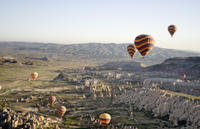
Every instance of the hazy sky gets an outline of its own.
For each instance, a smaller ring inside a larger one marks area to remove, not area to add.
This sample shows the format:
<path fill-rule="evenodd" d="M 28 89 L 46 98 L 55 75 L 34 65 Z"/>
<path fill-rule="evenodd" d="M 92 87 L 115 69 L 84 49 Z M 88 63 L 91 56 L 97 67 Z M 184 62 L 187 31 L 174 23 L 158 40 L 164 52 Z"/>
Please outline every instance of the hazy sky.
<path fill-rule="evenodd" d="M 136 36 L 140 34 L 149 34 L 153 36 L 156 41 L 156 46 L 167 48 L 181 49 L 188 50 L 200 51 L 200 0 L 0 0 L 0 41 L 26 41 L 64 43 L 85 43 L 89 42 L 114 43 L 133 43 Z M 178 29 L 177 33 L 175 33 L 174 38 L 171 38 L 167 30 L 168 25 L 173 24 L 177 25 Z"/>

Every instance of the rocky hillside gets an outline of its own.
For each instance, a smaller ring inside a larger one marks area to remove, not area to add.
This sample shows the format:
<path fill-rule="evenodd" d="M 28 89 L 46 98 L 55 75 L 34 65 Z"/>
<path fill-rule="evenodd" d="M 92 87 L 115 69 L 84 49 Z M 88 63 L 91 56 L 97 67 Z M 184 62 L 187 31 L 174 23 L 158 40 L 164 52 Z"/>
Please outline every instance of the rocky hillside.
<path fill-rule="evenodd" d="M 127 62 L 123 61 L 121 62 L 109 62 L 103 65 L 96 68 L 98 70 L 121 70 L 126 71 L 133 70 L 131 71 L 136 70 L 137 70 L 137 71 L 141 69 L 142 68 L 142 64 L 138 62 L 132 61 Z"/>
<path fill-rule="evenodd" d="M 171 73 L 178 73 L 180 75 L 181 73 L 185 73 L 187 74 L 187 78 L 197 78 L 197 80 L 200 76 L 200 57 L 178 57 L 176 58 L 171 58 L 164 61 L 163 63 L 155 65 L 145 68 L 145 71 L 159 71 Z"/>
<path fill-rule="evenodd" d="M 16 112 L 8 108 L 5 108 L 4 110 L 0 112 L 0 127 L 2 127 L 4 129 L 16 129 L 20 128 L 29 129 L 36 129 L 37 127 L 40 128 L 48 128 L 50 123 L 57 123 L 60 121 L 58 120 L 54 120 L 50 118 L 45 118 L 44 116 L 38 115 L 31 113 L 27 112 L 27 113 Z M 56 124 L 55 129 L 59 129 L 58 124 L 57 126 Z"/>
<path fill-rule="evenodd" d="M 126 43 L 122 44 L 108 43 L 109 44 L 98 43 L 76 44 L 70 45 L 52 44 L 36 43 L 14 42 L 0 42 L 0 56 L 19 56 L 24 57 L 28 56 L 35 57 L 47 57 L 59 60 L 89 60 L 101 62 L 110 61 L 130 61 L 131 59 L 128 54 L 126 49 L 127 49 L 128 44 Z M 138 52 L 134 57 L 134 60 L 149 65 L 160 63 L 165 60 L 169 58 L 176 57 L 182 57 L 195 56 L 200 55 L 199 53 L 190 52 L 177 50 L 167 49 L 166 49 L 155 47 L 152 52 L 148 54 L 143 60 Z"/>
<path fill-rule="evenodd" d="M 183 93 L 195 96 L 200 96 L 200 83 L 199 83 L 196 81 L 191 81 L 191 82 L 188 80 L 184 80 L 169 78 L 148 78 L 143 81 L 143 83 L 146 88 L 148 87 L 153 88 L 151 87 L 158 88 L 165 90 L 177 92 Z"/>

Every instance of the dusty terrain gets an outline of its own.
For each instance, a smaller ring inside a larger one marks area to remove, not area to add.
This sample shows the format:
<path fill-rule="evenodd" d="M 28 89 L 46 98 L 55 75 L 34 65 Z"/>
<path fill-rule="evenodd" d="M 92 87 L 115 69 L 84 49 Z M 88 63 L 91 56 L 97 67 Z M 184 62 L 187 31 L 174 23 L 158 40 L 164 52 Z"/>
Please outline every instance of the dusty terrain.
<path fill-rule="evenodd" d="M 2 88 L 0 93 L 1 105 L 1 118 L 6 120 L 0 124 L 5 128 L 18 128 L 22 127 L 27 128 L 31 127 L 34 128 L 38 127 L 42 128 L 99 128 L 98 120 L 98 116 L 100 113 L 107 112 L 112 115 L 112 120 L 109 128 L 129 128 L 155 128 L 164 126 L 165 122 L 155 118 L 153 118 L 143 111 L 136 110 L 131 106 L 127 104 L 119 105 L 114 102 L 113 96 L 111 93 L 113 84 L 97 77 L 99 81 L 96 85 L 95 93 L 90 89 L 93 85 L 82 82 L 86 76 L 95 79 L 95 77 L 90 75 L 90 72 L 87 72 L 80 69 L 88 65 L 75 62 L 38 62 L 33 61 L 36 65 L 30 65 L 6 63 L 6 64 L 0 66 L 1 74 L 1 82 Z M 62 119 L 59 119 L 55 113 L 55 108 L 60 105 L 64 105 L 68 110 Z M 50 95 L 54 95 L 57 99 L 56 104 L 52 107 L 49 106 L 47 100 Z M 67 80 L 59 79 L 55 81 L 55 79 L 60 73 L 61 68 L 67 74 L 67 78 L 72 78 Z M 32 71 L 37 71 L 39 75 L 38 79 L 33 81 L 28 80 Z M 41 123 L 41 119 L 45 119 L 45 122 Z M 110 93 L 104 88 L 109 88 Z M 95 66 L 95 64 L 90 64 L 90 66 Z M 25 119 L 24 121 L 20 121 L 20 119 Z"/>
<path fill-rule="evenodd" d="M 112 118 L 111 122 L 107 128 L 112 129 L 120 129 L 125 128 L 134 129 L 171 128 L 178 129 L 180 128 L 185 129 L 189 128 L 194 129 L 200 128 L 200 102 L 199 57 L 177 58 L 168 59 L 160 64 L 154 65 L 147 67 L 142 63 L 146 60 L 150 60 L 150 58 L 136 62 L 128 59 L 114 61 L 113 57 L 107 64 L 108 59 L 103 61 L 88 60 L 73 58 L 69 58 L 69 52 L 64 59 L 64 50 L 60 53 L 52 54 L 53 49 L 57 50 L 54 45 L 49 45 L 47 49 L 45 45 L 39 44 L 31 47 L 25 46 L 21 48 L 17 45 L 12 49 L 7 46 L 10 50 L 15 50 L 17 56 L 2 56 L 0 59 L 0 84 L 2 87 L 0 91 L 0 127 L 5 128 L 34 128 L 47 128 L 45 129 L 53 128 L 57 129 L 62 128 L 101 128 L 98 122 L 98 115 L 105 112 L 111 114 Z M 62 105 L 68 109 L 62 119 L 58 118 L 55 109 Z M 51 107 L 47 101 L 49 96 L 55 96 L 57 99 L 55 104 Z M 30 80 L 30 73 L 37 71 L 40 74 L 36 80 Z M 34 55 L 34 52 L 46 53 L 47 54 L 33 56 L 25 56 L 27 53 L 27 49 Z M 109 45 L 100 45 L 103 49 L 103 56 L 106 52 L 109 56 L 110 49 L 106 49 Z M 186 79 L 180 79 L 180 73 L 187 73 Z M 87 49 L 87 44 L 84 49 L 83 54 Z M 98 46 L 98 43 L 91 46 Z M 101 55 L 101 52 L 94 57 Z M 115 45 L 118 49 L 120 45 Z M 115 56 L 111 52 L 111 57 Z M 153 63 L 147 61 L 146 64 Z M 157 61 L 159 62 L 167 57 Z M 40 50 L 37 45 L 41 46 Z M 77 45 L 73 45 L 71 49 Z M 2 50 L 0 54 L 4 53 Z M 180 54 L 183 52 L 177 52 Z M 81 57 L 85 57 L 86 54 Z M 9 55 L 9 50 L 7 54 Z"/>

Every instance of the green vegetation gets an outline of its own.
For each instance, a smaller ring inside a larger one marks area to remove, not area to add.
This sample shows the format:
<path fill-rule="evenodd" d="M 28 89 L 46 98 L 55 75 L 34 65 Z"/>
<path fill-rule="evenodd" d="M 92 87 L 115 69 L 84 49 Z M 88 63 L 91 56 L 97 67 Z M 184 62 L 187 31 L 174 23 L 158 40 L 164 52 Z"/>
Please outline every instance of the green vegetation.
<path fill-rule="evenodd" d="M 6 102 L 4 102 L 0 101 L 0 110 L 4 108 L 4 107 L 8 107 L 10 105 Z"/>
<path fill-rule="evenodd" d="M 67 119 L 64 123 L 64 125 L 69 126 L 67 125 L 72 125 L 76 124 L 77 121 L 69 118 L 67 118 Z"/>

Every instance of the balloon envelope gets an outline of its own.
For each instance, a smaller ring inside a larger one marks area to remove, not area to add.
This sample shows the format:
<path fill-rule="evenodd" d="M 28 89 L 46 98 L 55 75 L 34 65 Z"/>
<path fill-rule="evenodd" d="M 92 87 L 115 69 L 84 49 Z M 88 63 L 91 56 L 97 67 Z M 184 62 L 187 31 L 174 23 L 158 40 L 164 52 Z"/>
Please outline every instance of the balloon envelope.
<path fill-rule="evenodd" d="M 136 49 L 134 45 L 129 45 L 127 48 L 127 50 L 129 54 L 131 57 L 132 59 L 135 53 L 136 53 Z"/>
<path fill-rule="evenodd" d="M 186 74 L 184 73 L 182 73 L 180 77 L 183 79 L 187 78 L 186 77 Z"/>
<path fill-rule="evenodd" d="M 34 80 L 36 80 L 38 76 L 38 73 L 37 72 L 33 72 L 32 74 L 31 72 L 31 78 Z"/>
<path fill-rule="evenodd" d="M 135 45 L 137 49 L 139 52 L 143 57 L 147 54 L 153 49 L 155 42 L 152 36 L 144 34 L 140 35 L 136 37 L 134 43 L 135 41 Z"/>
<path fill-rule="evenodd" d="M 56 101 L 56 97 L 54 96 L 50 96 L 48 99 L 49 104 L 52 106 Z"/>
<path fill-rule="evenodd" d="M 99 121 L 101 126 L 106 126 L 110 123 L 111 119 L 111 115 L 107 113 L 103 113 L 99 115 Z"/>
<path fill-rule="evenodd" d="M 168 30 L 171 36 L 172 38 L 174 34 L 177 30 L 177 27 L 174 25 L 170 25 L 169 27 L 168 25 Z"/>
<path fill-rule="evenodd" d="M 59 106 L 56 110 L 56 112 L 60 118 L 64 115 L 66 111 L 66 107 L 64 106 Z"/>

